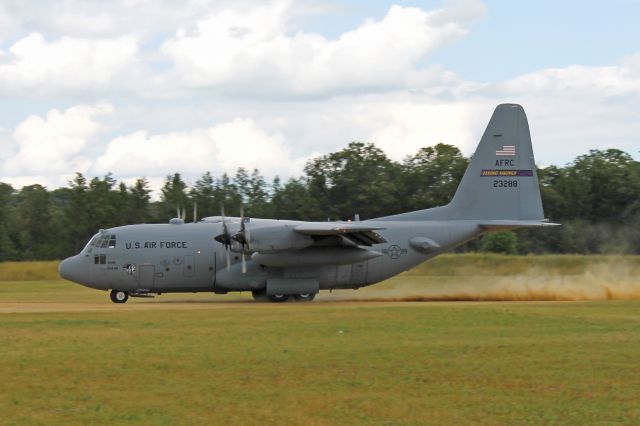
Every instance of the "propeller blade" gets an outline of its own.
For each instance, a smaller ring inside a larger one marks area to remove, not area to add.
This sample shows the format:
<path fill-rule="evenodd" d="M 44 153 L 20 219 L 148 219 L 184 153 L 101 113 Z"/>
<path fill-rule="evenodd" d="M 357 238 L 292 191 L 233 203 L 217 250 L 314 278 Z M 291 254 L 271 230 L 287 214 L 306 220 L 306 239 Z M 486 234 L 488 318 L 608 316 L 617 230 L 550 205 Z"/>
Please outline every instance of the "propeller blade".
<path fill-rule="evenodd" d="M 226 265 L 228 271 L 231 267 L 230 253 L 229 250 L 228 245 L 225 250 L 226 254 Z"/>
<path fill-rule="evenodd" d="M 194 206 L 193 219 L 193 223 L 196 223 L 197 221 L 197 202 L 194 202 Z"/>
<path fill-rule="evenodd" d="M 247 269 L 245 255 L 244 251 L 243 250 L 242 257 L 242 272 L 244 275 L 247 271 Z"/>

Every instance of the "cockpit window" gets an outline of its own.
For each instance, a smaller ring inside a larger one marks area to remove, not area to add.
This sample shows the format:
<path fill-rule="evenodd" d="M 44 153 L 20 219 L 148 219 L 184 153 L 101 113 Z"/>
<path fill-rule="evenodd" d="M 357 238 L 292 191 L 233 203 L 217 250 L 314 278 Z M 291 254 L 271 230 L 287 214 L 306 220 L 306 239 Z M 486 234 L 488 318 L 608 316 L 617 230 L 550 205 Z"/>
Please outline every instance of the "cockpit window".
<path fill-rule="evenodd" d="M 100 234 L 97 234 L 92 237 L 83 250 L 89 253 L 91 253 L 96 241 L 97 241 L 100 236 Z"/>
<path fill-rule="evenodd" d="M 116 236 L 114 235 L 110 235 L 106 234 L 104 235 L 99 235 L 99 238 L 96 239 L 89 243 L 94 247 L 99 248 L 115 248 L 116 246 Z"/>

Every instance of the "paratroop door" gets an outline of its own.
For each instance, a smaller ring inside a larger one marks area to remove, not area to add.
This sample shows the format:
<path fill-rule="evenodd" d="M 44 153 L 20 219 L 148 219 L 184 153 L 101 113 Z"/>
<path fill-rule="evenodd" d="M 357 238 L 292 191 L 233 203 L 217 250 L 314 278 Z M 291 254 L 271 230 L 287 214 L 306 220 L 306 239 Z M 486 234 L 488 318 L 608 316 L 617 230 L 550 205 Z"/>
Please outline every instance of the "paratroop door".
<path fill-rule="evenodd" d="M 139 289 L 153 289 L 154 287 L 155 269 L 155 265 L 139 265 Z"/>

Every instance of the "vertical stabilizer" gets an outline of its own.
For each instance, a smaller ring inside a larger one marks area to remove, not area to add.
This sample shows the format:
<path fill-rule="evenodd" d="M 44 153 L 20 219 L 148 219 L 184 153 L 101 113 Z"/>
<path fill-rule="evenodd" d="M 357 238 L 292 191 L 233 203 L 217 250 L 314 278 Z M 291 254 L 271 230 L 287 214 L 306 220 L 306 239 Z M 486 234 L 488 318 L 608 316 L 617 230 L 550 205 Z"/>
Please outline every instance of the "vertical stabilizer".
<path fill-rule="evenodd" d="M 412 212 L 381 218 L 381 220 L 450 220 L 505 221 L 542 221 L 544 217 L 529 128 L 525 112 L 519 104 L 500 104 L 495 110 L 455 194 L 451 202 L 446 206 Z"/>
<path fill-rule="evenodd" d="M 495 110 L 458 188 L 448 207 L 453 218 L 487 220 L 542 220 L 544 217 L 528 122 L 524 110 L 520 105 L 510 104 L 501 104 Z"/>

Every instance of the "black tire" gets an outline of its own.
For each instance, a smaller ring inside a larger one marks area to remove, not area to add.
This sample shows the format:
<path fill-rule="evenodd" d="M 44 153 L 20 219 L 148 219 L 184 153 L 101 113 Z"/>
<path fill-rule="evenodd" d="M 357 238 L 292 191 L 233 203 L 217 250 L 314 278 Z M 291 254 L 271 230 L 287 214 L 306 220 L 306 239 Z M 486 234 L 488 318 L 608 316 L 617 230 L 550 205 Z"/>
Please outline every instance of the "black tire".
<path fill-rule="evenodd" d="M 301 302 L 309 302 L 313 301 L 316 295 L 315 293 L 307 293 L 305 294 L 299 294 L 294 296 L 295 300 Z"/>
<path fill-rule="evenodd" d="M 255 302 L 267 302 L 270 300 L 269 299 L 264 290 L 260 291 L 252 291 L 252 296 Z"/>
<path fill-rule="evenodd" d="M 268 298 L 270 302 L 279 303 L 283 303 L 287 301 L 289 297 L 289 295 L 279 294 L 275 294 L 273 295 L 269 295 Z"/>
<path fill-rule="evenodd" d="M 128 301 L 129 296 L 128 292 L 124 291 L 112 290 L 110 293 L 110 297 L 113 303 L 124 303 Z"/>

